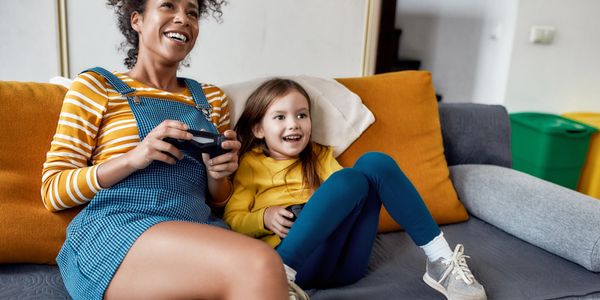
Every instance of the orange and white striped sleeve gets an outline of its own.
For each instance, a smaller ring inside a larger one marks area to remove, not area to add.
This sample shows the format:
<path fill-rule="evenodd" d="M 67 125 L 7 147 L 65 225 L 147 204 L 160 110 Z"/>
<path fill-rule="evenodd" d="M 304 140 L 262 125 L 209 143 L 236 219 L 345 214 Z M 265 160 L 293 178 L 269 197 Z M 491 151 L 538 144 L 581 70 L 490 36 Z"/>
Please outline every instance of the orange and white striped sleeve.
<path fill-rule="evenodd" d="M 107 88 L 94 73 L 85 73 L 78 76 L 72 84 L 64 99 L 55 134 L 51 143 L 50 149 L 46 156 L 46 160 L 43 166 L 41 194 L 45 207 L 53 212 L 84 204 L 90 201 L 101 188 L 97 180 L 97 165 L 90 166 L 93 149 L 95 148 L 97 134 L 108 104 Z"/>
<path fill-rule="evenodd" d="M 213 110 L 211 117 L 211 121 L 217 128 L 218 132 L 222 133 L 226 130 L 231 129 L 230 118 L 230 111 L 229 100 L 225 93 L 219 88 L 213 85 L 204 85 L 203 89 L 210 105 L 212 106 Z"/>

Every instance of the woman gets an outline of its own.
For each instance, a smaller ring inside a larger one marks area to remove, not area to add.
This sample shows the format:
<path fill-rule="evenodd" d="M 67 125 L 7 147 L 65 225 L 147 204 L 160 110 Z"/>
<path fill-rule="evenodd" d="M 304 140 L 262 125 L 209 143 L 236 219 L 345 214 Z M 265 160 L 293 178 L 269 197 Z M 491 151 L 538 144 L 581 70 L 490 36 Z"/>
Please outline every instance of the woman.
<path fill-rule="evenodd" d="M 283 299 L 288 297 L 287 283 L 282 263 L 277 254 L 263 243 L 226 230 L 223 222 L 211 216 L 209 204 L 214 207 L 224 207 L 232 191 L 229 177 L 237 168 L 239 144 L 234 131 L 230 130 L 227 99 L 219 88 L 176 77 L 178 67 L 194 46 L 199 30 L 199 18 L 207 13 L 220 14 L 223 0 L 111 0 L 107 3 L 114 7 L 119 19 L 119 26 L 131 48 L 125 61 L 130 71 L 123 73 L 113 73 L 97 68 L 84 72 L 77 77 L 65 97 L 57 129 L 44 165 L 42 194 L 46 207 L 53 212 L 89 202 L 68 227 L 66 240 L 57 259 L 66 288 L 74 299 L 167 298 L 253 299 Z M 212 158 L 205 154 L 185 153 L 162 139 L 167 138 L 186 140 L 193 138 L 188 129 L 223 132 L 228 139 L 221 146 L 231 152 Z"/>

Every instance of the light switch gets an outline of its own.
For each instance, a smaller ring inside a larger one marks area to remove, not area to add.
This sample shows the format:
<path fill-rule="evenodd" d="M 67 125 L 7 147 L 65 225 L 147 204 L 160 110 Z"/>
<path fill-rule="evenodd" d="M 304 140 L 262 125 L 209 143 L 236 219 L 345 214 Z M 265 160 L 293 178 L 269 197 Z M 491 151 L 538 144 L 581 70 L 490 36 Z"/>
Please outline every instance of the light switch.
<path fill-rule="evenodd" d="M 552 44 L 555 36 L 556 30 L 556 28 L 551 26 L 533 26 L 531 27 L 530 38 L 530 42 L 536 44 Z"/>

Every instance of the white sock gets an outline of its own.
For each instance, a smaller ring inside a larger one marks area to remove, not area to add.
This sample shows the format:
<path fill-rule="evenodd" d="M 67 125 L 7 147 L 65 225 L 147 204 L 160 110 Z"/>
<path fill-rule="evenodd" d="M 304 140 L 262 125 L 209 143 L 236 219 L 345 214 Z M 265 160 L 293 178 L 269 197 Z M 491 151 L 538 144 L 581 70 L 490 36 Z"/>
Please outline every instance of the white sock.
<path fill-rule="evenodd" d="M 284 265 L 285 271 L 288 281 L 295 281 L 295 277 L 297 273 L 294 269 L 285 264 Z"/>
<path fill-rule="evenodd" d="M 448 243 L 444 237 L 442 232 L 432 240 L 425 245 L 420 246 L 424 251 L 427 257 L 431 262 L 435 261 L 440 258 L 449 259 L 451 258 L 453 253 Z"/>

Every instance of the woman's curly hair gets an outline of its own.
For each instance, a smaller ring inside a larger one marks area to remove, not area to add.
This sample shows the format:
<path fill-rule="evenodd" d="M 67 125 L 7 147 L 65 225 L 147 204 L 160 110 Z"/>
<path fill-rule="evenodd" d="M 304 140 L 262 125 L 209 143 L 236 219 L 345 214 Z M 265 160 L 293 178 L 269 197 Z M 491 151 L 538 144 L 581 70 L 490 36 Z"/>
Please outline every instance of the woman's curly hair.
<path fill-rule="evenodd" d="M 147 0 L 107 0 L 107 5 L 113 7 L 117 16 L 119 30 L 125 37 L 126 41 L 121 44 L 122 48 L 130 47 L 127 51 L 127 56 L 124 60 L 125 66 L 129 69 L 133 68 L 137 61 L 138 51 L 138 44 L 139 40 L 138 33 L 131 27 L 131 16 L 134 12 L 143 13 Z M 221 7 L 227 3 L 226 0 L 197 0 L 201 17 L 202 16 L 212 15 L 215 19 L 220 20 L 222 13 Z"/>

